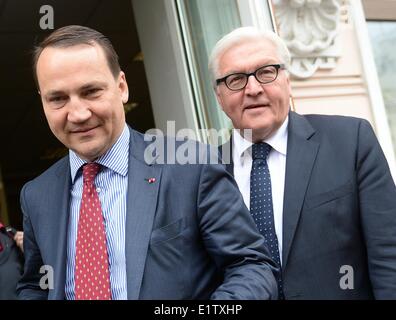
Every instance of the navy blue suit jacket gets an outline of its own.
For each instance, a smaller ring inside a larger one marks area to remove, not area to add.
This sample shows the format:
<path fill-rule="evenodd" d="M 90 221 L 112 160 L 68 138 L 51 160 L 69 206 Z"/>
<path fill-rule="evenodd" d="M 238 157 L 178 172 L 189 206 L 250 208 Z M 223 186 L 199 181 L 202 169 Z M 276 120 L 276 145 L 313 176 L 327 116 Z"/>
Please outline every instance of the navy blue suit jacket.
<path fill-rule="evenodd" d="M 125 250 L 126 254 L 127 286 L 127 299 L 257 299 L 276 298 L 277 292 L 273 264 L 269 257 L 263 238 L 259 235 L 234 181 L 221 164 L 215 165 L 191 165 L 146 163 L 143 154 L 148 145 L 141 134 L 131 130 L 128 182 Z M 25 185 L 21 193 L 21 203 L 24 215 L 25 272 L 18 286 L 19 297 L 23 299 L 64 299 L 66 264 L 67 234 L 71 183 L 69 157 L 64 157 L 40 176 Z M 52 266 L 54 273 L 54 290 L 42 290 L 39 286 L 40 275 L 39 270 L 42 265 Z M 207 148 L 201 147 L 197 156 L 204 159 Z M 147 178 L 156 178 L 155 183 L 148 183 Z M 188 142 L 197 150 L 198 144 Z"/>
<path fill-rule="evenodd" d="M 370 125 L 366 120 L 349 117 L 317 115 L 300 115 L 290 111 L 289 117 L 285 183 L 283 207 L 283 241 L 282 262 L 283 288 L 286 299 L 396 299 L 396 189 L 383 153 Z M 232 161 L 226 168 L 233 175 L 233 166 Z M 229 142 L 224 148 L 230 150 L 232 146 Z"/>

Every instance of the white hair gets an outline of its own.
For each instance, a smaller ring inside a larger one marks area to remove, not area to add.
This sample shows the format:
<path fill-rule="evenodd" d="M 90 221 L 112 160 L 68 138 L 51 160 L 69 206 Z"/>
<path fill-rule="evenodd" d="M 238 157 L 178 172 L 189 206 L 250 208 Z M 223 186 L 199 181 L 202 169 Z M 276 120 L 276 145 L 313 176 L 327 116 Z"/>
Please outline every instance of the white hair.
<path fill-rule="evenodd" d="M 291 58 L 290 57 L 290 53 L 287 47 L 283 41 L 275 32 L 268 30 L 261 30 L 255 27 L 242 27 L 236 29 L 222 37 L 215 45 L 209 58 L 209 70 L 214 88 L 216 85 L 216 80 L 219 75 L 219 63 L 222 55 L 228 50 L 234 46 L 242 43 L 256 41 L 268 41 L 275 45 L 280 59 L 281 59 L 281 63 L 285 64 L 286 69 L 289 67 Z"/>

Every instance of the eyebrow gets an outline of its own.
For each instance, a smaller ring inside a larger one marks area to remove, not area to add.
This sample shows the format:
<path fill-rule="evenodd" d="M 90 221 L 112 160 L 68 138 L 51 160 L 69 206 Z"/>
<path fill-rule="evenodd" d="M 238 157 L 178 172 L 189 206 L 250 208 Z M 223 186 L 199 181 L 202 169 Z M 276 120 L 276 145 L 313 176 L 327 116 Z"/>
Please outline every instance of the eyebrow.
<path fill-rule="evenodd" d="M 99 86 L 100 87 L 105 87 L 109 86 L 104 82 L 96 81 L 89 83 L 85 85 L 84 85 L 77 90 L 79 91 L 83 91 L 91 89 Z"/>
<path fill-rule="evenodd" d="M 45 97 L 43 98 L 48 99 L 52 97 L 65 94 L 65 92 L 60 90 L 52 90 L 50 91 L 43 96 Z"/>
<path fill-rule="evenodd" d="M 78 89 L 79 92 L 91 89 L 99 86 L 100 87 L 107 87 L 107 84 L 103 82 L 97 81 L 96 81 L 86 84 L 79 88 Z M 44 95 L 44 97 L 47 99 L 56 96 L 65 94 L 65 91 L 61 90 L 50 90 L 49 92 Z"/>

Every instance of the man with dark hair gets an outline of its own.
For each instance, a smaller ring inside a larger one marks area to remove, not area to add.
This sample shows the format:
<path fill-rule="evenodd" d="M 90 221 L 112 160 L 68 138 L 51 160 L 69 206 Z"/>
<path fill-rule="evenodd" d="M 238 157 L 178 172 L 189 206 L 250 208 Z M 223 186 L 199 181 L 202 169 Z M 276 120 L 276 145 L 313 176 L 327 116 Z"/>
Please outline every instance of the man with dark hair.
<path fill-rule="evenodd" d="M 144 153 L 149 144 L 141 135 L 126 125 L 123 105 L 128 99 L 128 87 L 124 73 L 120 70 L 115 52 L 109 41 L 96 31 L 85 27 L 71 26 L 54 31 L 37 49 L 34 62 L 36 78 L 46 118 L 53 133 L 69 150 L 69 155 L 58 162 L 40 176 L 25 185 L 21 193 L 21 202 L 24 219 L 25 272 L 18 288 L 19 297 L 24 299 L 269 299 L 277 297 L 276 283 L 273 274 L 276 270 L 273 263 L 235 184 L 222 165 L 198 165 L 162 164 L 145 161 Z M 48 279 L 48 289 L 40 287 L 40 269 L 44 264 L 54 277 Z M 189 141 L 198 152 L 197 159 L 205 158 L 208 149 Z"/>

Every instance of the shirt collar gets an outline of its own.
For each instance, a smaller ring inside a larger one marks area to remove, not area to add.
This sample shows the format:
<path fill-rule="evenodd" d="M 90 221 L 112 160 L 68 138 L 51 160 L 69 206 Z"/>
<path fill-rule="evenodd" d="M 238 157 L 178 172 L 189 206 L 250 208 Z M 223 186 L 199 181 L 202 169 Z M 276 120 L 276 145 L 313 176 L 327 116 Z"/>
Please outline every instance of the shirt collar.
<path fill-rule="evenodd" d="M 285 120 L 279 129 L 270 137 L 262 141 L 269 144 L 273 149 L 282 154 L 286 156 L 287 150 L 287 140 L 288 134 L 287 130 L 288 124 L 288 115 Z M 233 132 L 233 146 L 235 153 L 238 157 L 240 159 L 244 154 L 253 144 L 251 141 L 244 139 L 241 135 L 239 131 L 234 129 Z"/>
<path fill-rule="evenodd" d="M 94 161 L 102 165 L 123 176 L 127 175 L 128 168 L 129 152 L 129 148 L 130 132 L 126 123 L 122 133 L 114 145 L 104 154 Z M 79 157 L 73 150 L 69 150 L 69 154 L 71 173 L 72 183 L 74 183 L 78 170 L 87 162 Z"/>

